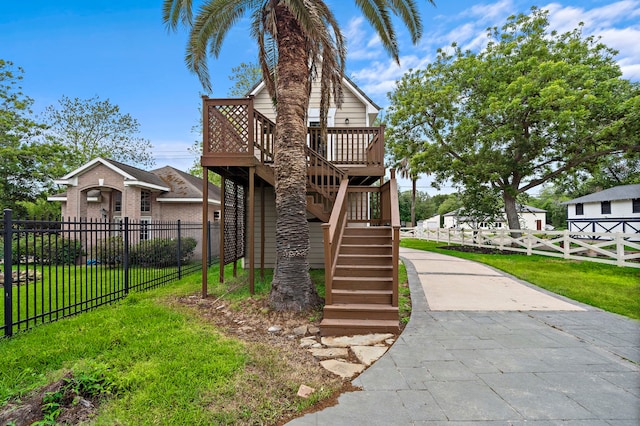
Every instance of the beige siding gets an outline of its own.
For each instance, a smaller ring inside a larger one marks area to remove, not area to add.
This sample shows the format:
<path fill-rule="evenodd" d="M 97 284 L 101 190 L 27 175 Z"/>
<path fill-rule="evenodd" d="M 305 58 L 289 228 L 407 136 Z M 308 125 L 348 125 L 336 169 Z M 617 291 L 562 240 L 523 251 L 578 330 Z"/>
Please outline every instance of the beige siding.
<path fill-rule="evenodd" d="M 364 127 L 367 125 L 366 118 L 366 107 L 354 94 L 343 85 L 344 98 L 342 108 L 335 113 L 335 121 L 334 126 L 341 127 L 345 126 L 345 118 L 349 119 L 349 127 Z M 273 105 L 265 87 L 254 97 L 254 108 L 273 121 L 275 121 L 275 112 Z M 320 109 L 320 87 L 318 83 L 314 82 L 308 108 L 315 109 Z M 330 106 L 335 108 L 335 102 L 332 102 Z"/>
<path fill-rule="evenodd" d="M 271 268 L 275 267 L 276 255 L 275 225 L 276 221 L 275 197 L 273 188 L 265 188 L 265 267 Z M 311 246 L 309 256 L 309 260 L 311 268 L 324 268 L 324 250 L 321 222 L 309 222 Z M 255 215 L 255 258 L 254 267 L 259 268 L 260 264 L 261 230 L 260 232 L 261 220 L 260 216 L 261 212 L 260 204 L 261 200 L 260 189 L 256 190 Z"/>

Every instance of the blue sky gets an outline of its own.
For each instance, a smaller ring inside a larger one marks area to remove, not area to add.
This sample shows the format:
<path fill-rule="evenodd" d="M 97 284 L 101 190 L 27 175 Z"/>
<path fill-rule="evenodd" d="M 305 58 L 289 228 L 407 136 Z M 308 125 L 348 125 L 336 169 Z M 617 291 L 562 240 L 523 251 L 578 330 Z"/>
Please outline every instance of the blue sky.
<path fill-rule="evenodd" d="M 184 32 L 169 33 L 161 21 L 161 0 L 30 0 L 5 2 L 0 13 L 0 57 L 24 68 L 23 92 L 34 100 L 34 113 L 40 113 L 46 106 L 54 104 L 63 96 L 86 99 L 96 95 L 120 106 L 121 111 L 130 114 L 141 123 L 141 136 L 152 141 L 157 166 L 170 165 L 186 170 L 195 158 L 186 150 L 198 137 L 191 129 L 198 123 L 201 88 L 196 76 L 188 72 L 183 61 L 186 36 Z M 515 0 L 476 1 L 440 0 L 434 9 L 426 0 L 419 2 L 425 29 L 421 42 L 414 47 L 399 26 L 401 61 L 400 67 L 390 60 L 352 2 L 343 0 L 327 0 L 342 27 L 348 43 L 347 74 L 382 108 L 388 104 L 386 94 L 407 69 L 422 67 L 434 58 L 438 48 L 448 46 L 455 41 L 461 46 L 475 50 L 482 49 L 487 26 L 501 26 L 509 15 L 527 11 L 534 5 L 550 11 L 551 27 L 561 31 L 572 30 L 581 21 L 585 23 L 584 35 L 601 35 L 604 43 L 620 52 L 617 58 L 626 78 L 640 82 L 640 0 L 569 0 L 538 2 Z M 243 62 L 255 61 L 256 53 L 255 43 L 249 38 L 248 23 L 246 19 L 237 25 L 229 35 L 219 58 L 210 62 L 213 86 L 212 97 L 226 97 L 231 83 L 229 77 L 232 68 Z M 435 194 L 425 177 L 419 181 L 419 189 Z M 408 182 L 401 182 L 402 189 L 410 189 Z"/>

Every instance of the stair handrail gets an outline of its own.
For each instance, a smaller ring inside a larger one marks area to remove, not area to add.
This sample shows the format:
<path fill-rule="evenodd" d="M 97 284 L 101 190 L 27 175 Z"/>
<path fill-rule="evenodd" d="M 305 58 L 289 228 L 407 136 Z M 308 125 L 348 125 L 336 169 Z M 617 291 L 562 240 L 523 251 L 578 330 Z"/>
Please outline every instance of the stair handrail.
<path fill-rule="evenodd" d="M 390 169 L 390 177 L 389 186 L 391 225 L 393 233 L 392 240 L 392 260 L 393 264 L 392 268 L 393 285 L 392 306 L 397 307 L 398 305 L 399 267 L 399 253 L 400 231 L 401 226 L 400 221 L 397 181 L 395 177 L 395 169 Z"/>
<path fill-rule="evenodd" d="M 346 178 L 341 181 L 332 212 L 328 223 L 322 224 L 324 243 L 325 281 L 325 305 L 332 305 L 332 287 L 339 249 L 346 225 L 347 203 L 346 202 L 349 183 L 349 179 Z"/>
<path fill-rule="evenodd" d="M 327 199 L 333 202 L 339 186 L 336 182 L 341 182 L 346 176 L 345 172 L 340 169 L 314 150 L 307 146 L 305 149 L 307 161 L 307 182 L 310 187 Z M 323 172 L 317 175 L 322 177 L 321 181 L 312 179 L 312 174 L 308 171 L 312 170 L 315 172 L 320 167 Z"/>

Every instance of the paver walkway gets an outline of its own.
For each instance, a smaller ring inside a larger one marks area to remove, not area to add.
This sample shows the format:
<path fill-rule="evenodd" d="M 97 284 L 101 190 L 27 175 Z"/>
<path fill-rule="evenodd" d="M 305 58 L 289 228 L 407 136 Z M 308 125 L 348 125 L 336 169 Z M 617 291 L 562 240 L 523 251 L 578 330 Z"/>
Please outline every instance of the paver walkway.
<path fill-rule="evenodd" d="M 640 322 L 576 303 L 536 288 L 476 263 L 446 256 L 409 249 L 400 249 L 409 274 L 413 305 L 411 320 L 398 340 L 385 355 L 352 382 L 363 390 L 342 394 L 337 405 L 291 421 L 288 425 L 428 425 L 432 424 L 543 425 L 563 424 L 580 425 L 640 425 Z"/>

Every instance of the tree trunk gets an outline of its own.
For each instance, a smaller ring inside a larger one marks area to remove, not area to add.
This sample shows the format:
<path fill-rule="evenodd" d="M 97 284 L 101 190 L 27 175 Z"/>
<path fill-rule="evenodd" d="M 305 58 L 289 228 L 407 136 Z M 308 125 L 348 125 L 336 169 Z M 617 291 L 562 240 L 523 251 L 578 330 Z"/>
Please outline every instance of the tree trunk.
<path fill-rule="evenodd" d="M 416 226 L 415 215 L 416 199 L 417 187 L 417 178 L 413 176 L 412 181 L 412 190 L 411 211 L 411 227 L 415 227 Z"/>
<path fill-rule="evenodd" d="M 516 230 L 521 230 L 519 221 L 516 203 L 516 198 L 510 194 L 506 191 L 503 191 L 503 199 L 505 207 L 505 211 L 507 222 L 509 229 Z M 522 234 L 518 232 L 512 232 L 511 235 L 514 238 L 519 238 Z"/>
<path fill-rule="evenodd" d="M 270 294 L 270 306 L 276 310 L 305 310 L 321 305 L 321 300 L 310 278 L 308 256 L 310 246 L 309 235 L 309 228 L 306 215 L 306 156 L 305 152 L 307 129 L 305 119 L 308 106 L 309 89 L 308 76 L 308 57 L 305 38 L 295 18 L 285 6 L 277 6 L 276 11 L 278 56 L 276 91 L 277 97 L 276 113 L 275 152 L 276 238 L 276 264 Z"/>

